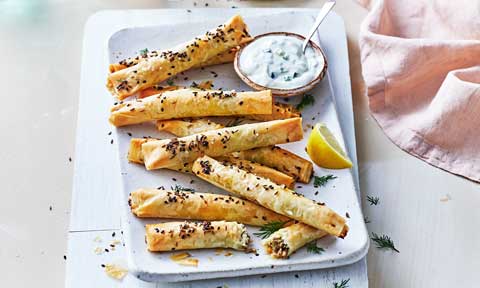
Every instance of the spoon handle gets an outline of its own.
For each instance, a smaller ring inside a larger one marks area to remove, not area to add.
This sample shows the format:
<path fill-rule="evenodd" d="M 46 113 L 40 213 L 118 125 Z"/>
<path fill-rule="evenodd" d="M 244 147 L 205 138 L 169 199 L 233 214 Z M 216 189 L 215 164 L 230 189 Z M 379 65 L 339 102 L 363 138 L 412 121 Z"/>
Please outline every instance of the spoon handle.
<path fill-rule="evenodd" d="M 306 48 L 310 40 L 324 19 L 335 5 L 336 4 L 335 0 L 331 1 L 327 1 L 322 7 L 315 21 L 315 23 L 309 32 L 308 35 L 305 40 L 302 47 L 302 52 L 305 53 Z"/>

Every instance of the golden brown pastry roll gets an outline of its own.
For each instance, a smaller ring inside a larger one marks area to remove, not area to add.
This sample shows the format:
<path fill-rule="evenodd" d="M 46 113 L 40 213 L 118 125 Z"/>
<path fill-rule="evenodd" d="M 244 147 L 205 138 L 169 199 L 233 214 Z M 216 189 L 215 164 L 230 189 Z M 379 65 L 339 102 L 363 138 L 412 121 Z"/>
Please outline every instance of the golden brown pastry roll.
<path fill-rule="evenodd" d="M 199 118 L 193 119 L 183 119 L 165 120 L 161 120 L 157 121 L 157 127 L 159 131 L 166 131 L 175 135 L 181 137 L 187 136 L 193 134 L 200 133 L 215 129 L 219 129 L 225 127 L 224 125 L 214 122 L 209 119 Z M 245 119 L 263 121 L 269 121 L 292 118 L 299 117 L 301 113 L 285 112 L 272 112 L 271 115 L 264 114 L 258 115 L 245 115 L 237 117 L 236 119 Z M 293 108 L 287 108 L 283 107 L 282 110 L 279 110 L 280 104 L 274 104 L 272 110 L 273 111 L 286 111 L 289 109 L 295 109 Z M 169 88 L 172 87 L 178 87 L 176 86 L 168 86 Z"/>
<path fill-rule="evenodd" d="M 241 168 L 261 177 L 267 178 L 278 184 L 285 185 L 292 188 L 295 182 L 294 178 L 269 167 L 246 160 L 238 159 L 232 156 L 227 156 L 225 157 L 218 157 L 217 159 L 231 163 L 241 167 Z M 135 163 L 144 164 L 143 153 L 142 155 L 141 145 L 146 142 L 156 140 L 150 138 L 148 139 L 134 138 L 130 140 L 130 145 L 128 153 L 128 160 Z M 186 173 L 190 173 L 193 163 L 187 163 L 180 167 L 168 167 L 167 169 L 173 170 Z"/>
<path fill-rule="evenodd" d="M 141 148 L 142 144 L 148 141 L 154 139 L 136 138 L 132 138 L 130 141 L 130 145 L 127 157 L 128 161 L 131 162 L 142 164 L 144 164 L 143 154 Z"/>
<path fill-rule="evenodd" d="M 207 131 L 219 129 L 224 128 L 224 126 L 208 119 L 202 118 L 197 119 L 161 120 L 156 122 L 156 126 L 159 131 L 165 131 L 170 133 L 178 137 L 183 137 L 194 134 L 202 133 Z"/>
<path fill-rule="evenodd" d="M 309 183 L 313 170 L 313 166 L 309 161 L 298 156 L 297 155 L 279 147 L 272 146 L 270 147 L 264 147 L 232 153 L 231 156 L 236 159 L 240 159 L 247 160 L 248 158 L 249 163 L 257 163 L 274 169 L 284 175 L 290 176 L 295 181 L 299 181 L 305 183 Z M 144 163 L 141 145 L 149 140 L 151 141 L 157 139 L 152 139 L 132 138 L 128 154 L 128 161 L 143 164 Z M 267 170 L 268 173 L 257 172 L 258 175 L 269 179 L 278 184 L 284 184 L 288 187 L 291 186 L 287 184 L 291 180 L 284 176 L 276 177 L 276 173 Z M 183 169 L 182 172 L 189 172 L 191 169 Z M 191 164 L 186 167 L 190 168 Z M 260 171 L 265 169 L 259 168 Z M 269 174 L 273 177 L 268 176 Z"/>
<path fill-rule="evenodd" d="M 266 114 L 272 112 L 272 95 L 270 90 L 255 92 L 216 91 L 212 90 L 204 91 L 193 89 L 182 89 L 171 91 L 141 99 L 126 101 L 111 108 L 110 123 L 118 127 L 128 125 L 141 123 L 155 120 L 159 120 L 208 116 L 223 116 L 253 114 Z"/>
<path fill-rule="evenodd" d="M 292 118 L 290 119 L 248 124 L 232 127 L 214 130 L 179 138 L 151 141 L 142 144 L 142 151 L 146 168 L 149 170 L 171 167 L 178 167 L 192 162 L 197 158 L 203 155 L 209 155 L 213 157 L 222 156 L 235 151 L 242 151 L 258 147 L 269 146 L 274 144 L 292 142 L 303 139 L 302 121 L 301 118 Z"/>
<path fill-rule="evenodd" d="M 232 48 L 227 51 L 220 53 L 208 59 L 204 62 L 198 65 L 195 65 L 193 68 L 209 67 L 210 66 L 228 63 L 232 63 L 234 61 L 237 50 L 238 51 L 239 47 L 237 46 Z M 250 37 L 245 37 L 241 40 L 240 41 L 240 45 L 243 45 L 251 41 L 253 39 Z"/>
<path fill-rule="evenodd" d="M 275 258 L 286 258 L 299 249 L 308 243 L 329 234 L 326 232 L 301 223 L 296 223 L 280 229 L 262 241 L 262 244 L 265 248 L 268 254 Z"/>
<path fill-rule="evenodd" d="M 276 213 L 263 207 L 246 200 L 226 195 L 183 191 L 171 191 L 155 189 L 142 189 L 131 192 L 129 199 L 129 204 L 134 215 L 142 218 L 151 217 L 182 219 L 204 220 L 211 221 L 219 220 L 232 221 L 255 226 L 262 226 L 272 221 L 285 221 L 290 220 L 286 217 Z"/>
<path fill-rule="evenodd" d="M 309 161 L 287 150 L 274 146 L 269 147 L 264 147 L 232 153 L 234 156 L 240 159 L 243 159 L 262 164 L 282 172 L 295 178 L 295 180 L 304 183 L 309 183 L 313 172 L 313 164 Z"/>
<path fill-rule="evenodd" d="M 262 165 L 245 160 L 238 159 L 230 156 L 216 158 L 223 161 L 227 161 L 241 167 L 241 168 L 250 172 L 256 175 L 267 178 L 278 184 L 282 184 L 288 187 L 292 187 L 295 181 L 292 176 L 287 175 L 276 170 Z M 143 153 L 142 155 L 141 145 L 148 141 L 157 140 L 155 139 L 151 139 L 131 138 L 130 145 L 128 153 L 128 160 L 135 163 L 144 164 Z M 169 167 L 169 169 L 181 172 L 190 173 L 191 171 L 191 167 L 193 163 L 189 163 L 180 167 Z"/>
<path fill-rule="evenodd" d="M 130 144 L 128 153 L 127 158 L 129 162 L 132 162 L 140 164 L 144 164 L 144 159 L 142 149 L 142 144 L 148 141 L 156 141 L 159 139 L 149 138 L 133 138 L 130 140 Z M 166 169 L 187 173 L 191 173 L 191 167 L 194 163 L 183 163 L 185 164 L 174 167 L 169 167 Z"/>
<path fill-rule="evenodd" d="M 269 179 L 274 182 L 280 185 L 284 185 L 289 188 L 293 187 L 295 182 L 294 178 L 290 176 L 269 167 L 256 163 L 246 160 L 239 159 L 232 156 L 223 156 L 215 158 L 217 160 L 233 164 L 237 166 L 241 169 L 261 177 Z"/>
<path fill-rule="evenodd" d="M 178 90 L 182 89 L 186 89 L 186 87 L 178 86 L 164 86 L 156 85 L 151 87 L 150 87 L 143 90 L 138 93 L 138 99 L 142 99 L 151 96 L 161 94 L 165 92 Z"/>
<path fill-rule="evenodd" d="M 288 104 L 276 103 L 273 104 L 272 112 L 271 114 L 257 115 L 247 115 L 243 116 L 243 118 L 251 120 L 264 121 L 269 121 L 283 119 L 293 118 L 297 117 L 301 117 L 301 113 L 292 106 Z"/>
<path fill-rule="evenodd" d="M 149 96 L 160 94 L 164 93 L 164 92 L 177 90 L 182 89 L 188 89 L 188 87 L 180 86 L 172 85 L 174 86 L 167 86 L 155 85 L 151 87 L 150 87 L 139 92 L 138 97 L 139 98 L 145 98 Z M 213 82 L 209 80 L 205 80 L 207 81 L 203 81 L 198 84 L 194 82 L 190 88 L 194 89 L 207 90 L 212 90 L 213 86 Z"/>
<path fill-rule="evenodd" d="M 246 40 L 250 39 L 246 25 L 240 16 L 236 15 L 224 24 L 208 32 L 170 50 L 160 53 L 157 57 L 147 58 L 135 65 L 115 72 L 110 74 L 107 79 L 107 87 L 113 95 L 117 97 L 121 100 L 142 90 L 157 84 L 179 73 L 198 65 L 219 54 L 228 51 L 232 48 L 236 47 Z"/>
<path fill-rule="evenodd" d="M 217 186 L 237 195 L 244 197 L 278 213 L 311 226 L 315 228 L 323 230 L 330 234 L 343 238 L 347 234 L 348 230 L 345 219 L 323 204 L 307 198 L 289 189 L 282 185 L 279 185 L 269 180 L 244 171 L 233 165 L 226 165 L 207 156 L 196 159 L 193 165 L 192 170 L 197 176 Z"/>
<path fill-rule="evenodd" d="M 156 50 L 150 51 L 146 50 L 141 52 L 140 55 L 124 59 L 117 63 L 113 63 L 109 65 L 109 72 L 112 73 L 136 65 L 141 62 L 146 61 L 152 58 L 156 58 L 163 53 L 168 51 L 164 51 Z M 230 63 L 234 61 L 235 55 L 238 50 L 236 46 L 227 51 L 216 55 L 199 64 L 192 67 L 193 68 L 198 68 L 211 66 L 221 64 Z M 243 40 L 241 44 L 243 44 L 250 41 L 246 37 L 244 42 Z"/>
<path fill-rule="evenodd" d="M 262 147 L 240 152 L 235 152 L 232 154 L 235 158 L 247 160 L 251 162 L 258 163 L 275 169 L 294 178 L 293 180 L 308 184 L 313 173 L 313 164 L 309 161 L 289 151 L 276 146 L 272 146 L 270 147 Z M 157 130 L 169 132 L 178 137 L 184 137 L 193 134 L 201 133 L 215 129 L 219 129 L 225 127 L 222 125 L 214 122 L 207 119 L 199 118 L 198 119 L 182 120 L 166 120 L 157 122 Z"/>
<path fill-rule="evenodd" d="M 192 249 L 213 248 L 231 248 L 237 250 L 245 250 L 249 247 L 250 238 L 244 225 L 236 222 L 216 221 L 211 222 L 207 221 L 199 223 L 184 221 L 186 222 L 168 222 L 157 224 L 146 224 L 146 237 L 147 249 L 150 251 L 166 251 Z"/>

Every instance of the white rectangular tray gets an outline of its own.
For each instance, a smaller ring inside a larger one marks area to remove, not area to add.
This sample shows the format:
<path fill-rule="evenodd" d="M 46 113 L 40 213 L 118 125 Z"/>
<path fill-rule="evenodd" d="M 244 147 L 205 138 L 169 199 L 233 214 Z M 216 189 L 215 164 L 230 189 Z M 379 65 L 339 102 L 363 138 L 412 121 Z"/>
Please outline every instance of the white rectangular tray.
<path fill-rule="evenodd" d="M 115 129 L 122 175 L 122 207 L 124 214 L 122 225 L 124 229 L 128 256 L 129 270 L 139 278 L 148 281 L 165 281 L 170 282 L 277 272 L 314 269 L 339 266 L 356 262 L 364 256 L 368 249 L 368 237 L 354 186 L 351 170 L 326 170 L 315 166 L 315 175 L 333 174 L 339 178 L 329 182 L 326 187 L 314 188 L 312 184 L 297 184 L 297 191 L 312 199 L 323 202 L 342 215 L 349 214 L 348 224 L 351 230 L 345 240 L 327 237 L 318 241 L 318 245 L 326 249 L 321 255 L 308 253 L 305 248 L 298 251 L 286 260 L 275 260 L 266 255 L 260 245 L 260 239 L 252 235 L 257 229 L 252 227 L 248 228 L 253 240 L 253 245 L 259 252 L 259 256 L 234 251 L 232 256 L 216 255 L 214 249 L 191 251 L 192 256 L 200 260 L 197 268 L 177 265 L 169 259 L 170 253 L 151 253 L 147 251 L 144 240 L 144 224 L 158 222 L 162 220 L 141 220 L 132 215 L 127 202 L 129 192 L 141 187 L 173 186 L 177 184 L 204 192 L 226 193 L 194 176 L 166 170 L 146 171 L 143 166 L 129 163 L 126 159 L 130 138 L 129 133 L 134 137 L 151 136 L 157 138 L 173 137 L 155 130 L 152 124 L 145 124 Z M 206 20 L 204 22 L 192 24 L 177 24 L 169 26 L 135 27 L 120 30 L 111 37 L 108 44 L 110 63 L 126 57 L 131 56 L 143 49 L 165 49 L 183 42 L 220 24 Z M 304 141 L 280 145 L 308 159 L 304 149 L 310 129 L 306 127 L 320 121 L 325 122 L 337 137 L 343 147 L 344 143 L 333 100 L 331 85 L 340 85 L 349 75 L 330 75 L 336 72 L 335 65 L 329 65 L 327 76 L 311 93 L 316 97 L 315 105 L 306 108 L 302 113 L 306 132 Z M 274 31 L 286 31 L 305 34 L 314 20 L 316 10 L 305 10 L 286 12 L 282 10 L 267 17 L 249 16 L 248 12 L 242 14 L 253 35 Z M 199 70 L 190 71 L 178 77 L 175 83 L 190 85 L 192 81 L 213 80 L 216 88 L 233 89 L 240 91 L 249 89 L 236 75 L 231 64 L 226 64 Z M 335 57 L 348 57 L 347 53 L 338 53 L 335 47 L 339 45 L 345 45 L 345 41 L 334 41 L 345 36 L 343 22 L 336 14 L 330 14 L 319 30 L 321 37 L 313 40 L 323 47 L 328 59 Z M 234 14 L 236 10 L 224 9 L 225 21 Z M 289 103 L 294 104 L 300 102 L 300 97 L 290 99 Z M 216 79 L 209 71 L 214 71 L 219 75 Z M 194 184 L 189 184 L 190 180 L 194 180 Z"/>

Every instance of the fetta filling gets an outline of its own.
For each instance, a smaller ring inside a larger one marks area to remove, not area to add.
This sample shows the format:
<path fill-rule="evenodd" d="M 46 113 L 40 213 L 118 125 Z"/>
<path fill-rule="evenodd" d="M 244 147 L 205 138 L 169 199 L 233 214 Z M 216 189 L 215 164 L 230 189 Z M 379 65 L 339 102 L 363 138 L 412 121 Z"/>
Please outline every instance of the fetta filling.
<path fill-rule="evenodd" d="M 242 248 L 246 249 L 247 248 L 248 248 L 250 242 L 250 238 L 244 226 L 244 231 L 242 232 L 240 238 L 241 236 L 240 242 L 242 246 Z"/>
<path fill-rule="evenodd" d="M 288 244 L 284 242 L 284 240 L 280 237 L 276 237 L 272 239 L 269 244 L 269 248 L 271 248 L 271 254 L 272 254 L 276 257 L 281 258 L 285 258 L 288 256 L 289 248 Z"/>

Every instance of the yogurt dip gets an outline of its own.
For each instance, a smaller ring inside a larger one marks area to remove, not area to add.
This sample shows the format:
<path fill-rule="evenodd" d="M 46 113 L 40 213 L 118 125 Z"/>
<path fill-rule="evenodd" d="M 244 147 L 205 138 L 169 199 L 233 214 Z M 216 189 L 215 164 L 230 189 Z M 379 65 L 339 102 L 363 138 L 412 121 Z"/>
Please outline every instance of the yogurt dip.
<path fill-rule="evenodd" d="M 319 76 L 325 64 L 323 56 L 308 45 L 304 55 L 302 52 L 302 46 L 303 42 L 300 38 L 284 35 L 267 35 L 256 39 L 244 48 L 240 56 L 239 61 L 240 71 L 253 82 L 262 86 L 275 89 L 291 89 L 301 87 L 309 83 Z"/>

